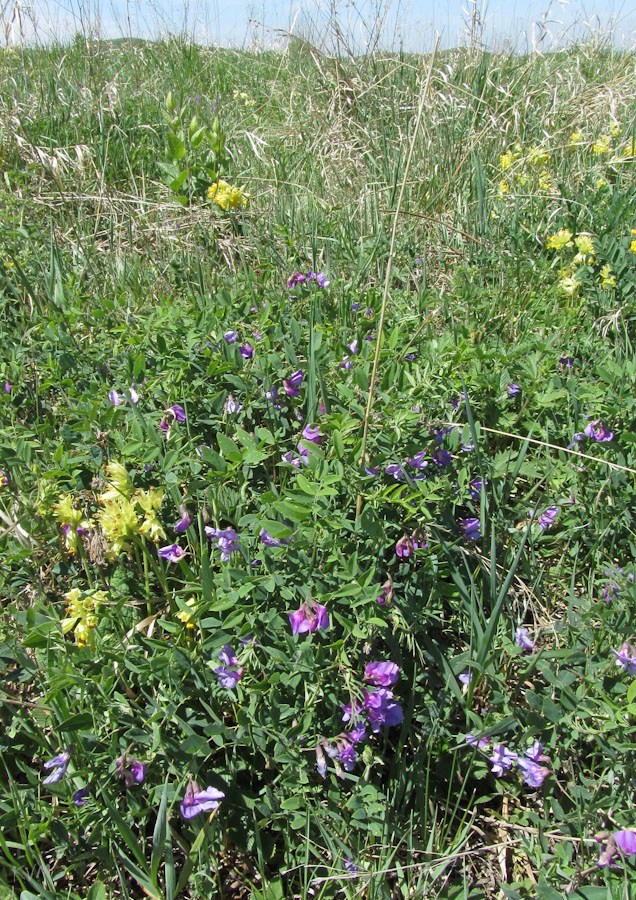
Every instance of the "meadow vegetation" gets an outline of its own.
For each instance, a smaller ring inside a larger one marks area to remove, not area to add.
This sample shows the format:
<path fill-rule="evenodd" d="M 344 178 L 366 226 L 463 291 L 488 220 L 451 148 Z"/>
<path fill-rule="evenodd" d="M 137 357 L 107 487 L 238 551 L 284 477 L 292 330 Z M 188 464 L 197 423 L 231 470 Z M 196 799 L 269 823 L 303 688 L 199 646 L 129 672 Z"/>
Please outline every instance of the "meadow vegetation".
<path fill-rule="evenodd" d="M 300 39 L 280 53 L 205 49 L 186 42 L 93 42 L 77 39 L 69 45 L 4 51 L 0 73 L 0 597 L 0 898 L 232 898 L 582 898 L 631 897 L 635 860 L 636 572 L 636 70 L 634 56 L 594 43 L 547 55 L 493 54 L 471 47 L 422 57 L 394 54 L 328 56 Z"/>

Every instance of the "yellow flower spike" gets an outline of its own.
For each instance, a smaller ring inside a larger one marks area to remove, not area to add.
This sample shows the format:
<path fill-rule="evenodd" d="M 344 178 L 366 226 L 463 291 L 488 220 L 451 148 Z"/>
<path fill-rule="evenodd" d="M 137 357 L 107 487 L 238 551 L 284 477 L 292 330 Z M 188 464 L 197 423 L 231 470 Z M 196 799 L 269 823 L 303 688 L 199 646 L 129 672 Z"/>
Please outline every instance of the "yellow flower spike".
<path fill-rule="evenodd" d="M 593 145 L 593 152 L 597 155 L 602 155 L 610 152 L 611 146 L 611 137 L 608 135 L 602 135 Z"/>
<path fill-rule="evenodd" d="M 577 235 L 574 242 L 580 254 L 590 254 L 594 252 L 594 247 L 591 235 L 582 232 L 581 234 Z"/>
<path fill-rule="evenodd" d="M 176 613 L 176 618 L 185 624 L 186 629 L 193 630 L 196 626 L 196 618 L 194 610 L 196 601 L 193 596 L 186 601 L 186 605 L 192 609 L 192 612 L 183 609 Z"/>
<path fill-rule="evenodd" d="M 532 165 L 539 167 L 542 167 L 546 165 L 549 159 L 549 153 L 543 148 L 539 146 L 533 146 L 528 153 L 528 162 Z"/>
<path fill-rule="evenodd" d="M 510 193 L 510 187 L 508 183 L 503 179 L 499 181 L 498 191 L 499 197 L 503 197 L 505 195 Z"/>
<path fill-rule="evenodd" d="M 121 463 L 111 462 L 106 466 L 106 471 L 109 481 L 108 489 L 100 496 L 100 502 L 105 503 L 115 500 L 121 497 L 128 499 L 131 497 L 134 491 L 134 486 L 126 469 Z"/>
<path fill-rule="evenodd" d="M 140 525 L 139 517 L 136 512 L 134 500 L 129 500 L 117 494 L 115 499 L 109 500 L 98 514 L 97 518 L 107 539 L 110 543 L 109 558 L 117 557 L 121 552 L 130 550 L 130 538 L 139 533 Z"/>
<path fill-rule="evenodd" d="M 231 185 L 223 180 L 219 180 L 210 186 L 208 190 L 208 198 L 216 203 L 219 207 L 225 211 L 246 206 L 249 199 L 249 195 L 245 193 L 243 189 Z"/>
<path fill-rule="evenodd" d="M 549 237 L 546 242 L 546 248 L 558 250 L 572 246 L 572 241 L 573 233 L 568 229 L 561 229 Z"/>
<path fill-rule="evenodd" d="M 574 147 L 579 146 L 584 143 L 584 137 L 582 131 L 576 130 L 571 133 L 569 140 L 569 146 Z"/>
<path fill-rule="evenodd" d="M 609 289 L 616 286 L 616 277 L 609 264 L 604 264 L 600 270 L 601 286 L 604 289 Z"/>
<path fill-rule="evenodd" d="M 630 249 L 632 253 L 636 254 L 636 239 L 635 239 L 630 242 Z"/>

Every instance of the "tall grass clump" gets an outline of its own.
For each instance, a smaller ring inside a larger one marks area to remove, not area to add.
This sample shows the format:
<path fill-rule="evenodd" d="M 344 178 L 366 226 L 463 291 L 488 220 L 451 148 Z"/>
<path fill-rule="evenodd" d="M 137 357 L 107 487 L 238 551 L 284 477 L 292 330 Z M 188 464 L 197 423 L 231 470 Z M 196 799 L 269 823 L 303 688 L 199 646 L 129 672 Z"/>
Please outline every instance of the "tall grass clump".
<path fill-rule="evenodd" d="M 283 52 L 210 50 L 184 42 L 93 42 L 78 38 L 69 45 L 4 51 L 0 97 L 0 345 L 1 734 L 0 895 L 9 898 L 320 898 L 629 896 L 636 846 L 633 785 L 636 646 L 634 611 L 636 190 L 633 55 L 590 44 L 539 57 L 468 49 L 415 54 L 332 54 L 297 39 Z"/>

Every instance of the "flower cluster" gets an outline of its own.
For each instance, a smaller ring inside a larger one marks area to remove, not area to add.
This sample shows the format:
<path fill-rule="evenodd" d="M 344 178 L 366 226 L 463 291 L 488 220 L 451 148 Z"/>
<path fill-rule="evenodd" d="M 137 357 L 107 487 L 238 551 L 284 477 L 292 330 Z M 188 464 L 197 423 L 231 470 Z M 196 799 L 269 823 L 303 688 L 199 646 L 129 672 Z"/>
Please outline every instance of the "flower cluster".
<path fill-rule="evenodd" d="M 503 743 L 497 743 L 492 746 L 492 754 L 488 758 L 491 765 L 491 772 L 498 777 L 502 777 L 516 765 L 521 773 L 522 780 L 531 787 L 536 789 L 542 786 L 545 780 L 551 772 L 546 763 L 550 764 L 550 758 L 544 754 L 542 744 L 536 739 L 532 745 L 525 750 L 522 755 L 510 750 Z M 470 732 L 465 739 L 467 744 L 486 753 L 490 746 L 490 741 L 484 737 L 479 738 Z"/>
<path fill-rule="evenodd" d="M 205 526 L 205 533 L 208 539 L 212 541 L 216 541 L 217 548 L 221 551 L 220 556 L 222 562 L 226 562 L 230 560 L 232 554 L 240 552 L 239 536 L 233 528 L 219 529 L 215 529 L 209 526 Z"/>
<path fill-rule="evenodd" d="M 73 630 L 75 642 L 80 649 L 86 647 L 93 649 L 95 645 L 94 630 L 99 620 L 100 607 L 109 601 L 108 593 L 101 590 L 91 590 L 84 592 L 77 588 L 73 588 L 64 595 L 66 602 L 66 616 L 62 621 L 62 630 L 65 635 Z"/>
<path fill-rule="evenodd" d="M 217 204 L 222 210 L 227 211 L 231 209 L 238 209 L 246 206 L 249 199 L 249 194 L 245 193 L 244 189 L 234 186 L 223 180 L 219 180 L 211 185 L 208 190 L 208 198 Z"/>
<path fill-rule="evenodd" d="M 224 793 L 211 787 L 201 791 L 196 782 L 190 779 L 183 799 L 180 805 L 180 810 L 184 819 L 189 820 L 203 812 L 216 810 L 224 797 Z M 115 761 L 115 769 L 127 789 L 144 782 L 147 772 L 147 765 L 139 760 L 131 757 L 126 752 Z M 43 784 L 50 785 L 59 783 L 66 775 L 70 761 L 73 747 L 69 746 L 52 758 L 42 764 L 45 770 L 53 770 L 43 780 Z M 90 793 L 89 788 L 85 786 L 75 791 L 72 797 L 72 801 L 76 807 L 84 807 L 89 801 Z"/>
<path fill-rule="evenodd" d="M 329 286 L 330 282 L 324 272 L 318 272 L 310 271 L 304 274 L 300 272 L 296 272 L 289 277 L 287 281 L 287 285 L 288 289 L 292 289 L 298 286 L 314 284 L 323 289 Z"/>
<path fill-rule="evenodd" d="M 318 630 L 328 630 L 330 626 L 329 614 L 326 607 L 319 604 L 311 598 L 301 605 L 299 609 L 294 612 L 287 614 L 289 619 L 293 635 L 304 633 L 314 633 Z"/>
<path fill-rule="evenodd" d="M 227 690 L 231 690 L 235 689 L 242 676 L 244 669 L 238 665 L 238 660 L 230 644 L 225 644 L 219 653 L 218 657 L 222 664 L 214 668 L 214 672 L 218 678 L 219 685 Z"/>

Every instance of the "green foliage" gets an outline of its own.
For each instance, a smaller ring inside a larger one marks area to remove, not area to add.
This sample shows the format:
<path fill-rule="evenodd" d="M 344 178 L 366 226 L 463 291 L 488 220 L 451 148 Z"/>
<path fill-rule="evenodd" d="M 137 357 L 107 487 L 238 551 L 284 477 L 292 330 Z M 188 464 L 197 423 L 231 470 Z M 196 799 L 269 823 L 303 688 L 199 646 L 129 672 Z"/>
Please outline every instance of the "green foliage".
<path fill-rule="evenodd" d="M 597 868 L 604 833 L 634 827 L 635 583 L 636 364 L 633 360 L 636 202 L 633 144 L 633 58 L 591 47 L 530 59 L 456 50 L 432 59 L 428 104 L 395 234 L 395 252 L 382 335 L 382 288 L 423 60 L 400 57 L 332 59 L 301 43 L 284 55 L 209 51 L 183 43 L 118 45 L 80 42 L 4 55 L 3 86 L 14 107 L 1 126 L 3 252 L 0 264 L 0 399 L 1 689 L 0 897 L 135 897 L 347 897 L 627 896 L 634 857 Z M 240 221 L 197 203 L 231 166 L 252 197 Z M 521 766 L 497 773 L 490 758 L 501 744 L 525 761 L 538 740 L 547 774 L 541 787 L 528 782 Z M 185 818 L 180 805 L 198 789 L 223 792 L 221 806 Z M 362 439 L 372 372 L 378 363 L 364 460 Z M 68 768 L 52 782 L 53 759 L 68 747 Z M 383 685 L 367 665 L 395 663 Z M 142 780 L 131 775 L 135 760 L 147 766 Z"/>
<path fill-rule="evenodd" d="M 177 108 L 172 92 L 168 92 L 165 102 L 165 120 L 167 126 L 165 160 L 162 167 L 167 179 L 167 185 L 181 203 L 187 205 L 197 198 L 204 198 L 210 186 L 224 174 L 229 163 L 230 157 L 225 145 L 225 136 L 220 123 L 219 116 L 215 116 L 210 127 L 200 122 L 196 114 L 190 117 L 187 107 Z"/>

